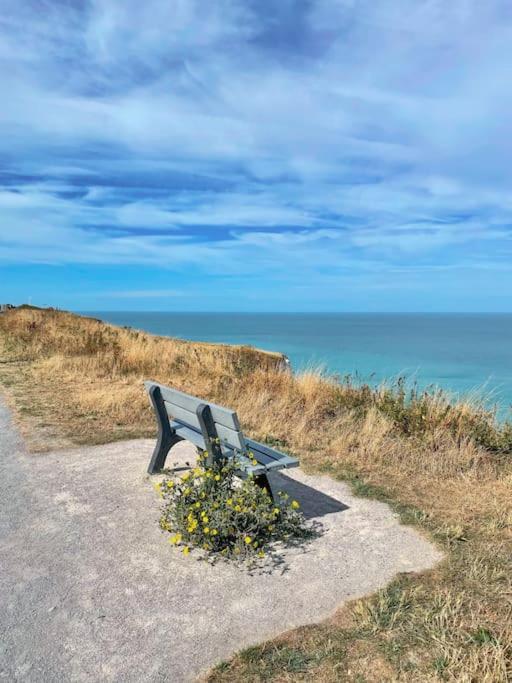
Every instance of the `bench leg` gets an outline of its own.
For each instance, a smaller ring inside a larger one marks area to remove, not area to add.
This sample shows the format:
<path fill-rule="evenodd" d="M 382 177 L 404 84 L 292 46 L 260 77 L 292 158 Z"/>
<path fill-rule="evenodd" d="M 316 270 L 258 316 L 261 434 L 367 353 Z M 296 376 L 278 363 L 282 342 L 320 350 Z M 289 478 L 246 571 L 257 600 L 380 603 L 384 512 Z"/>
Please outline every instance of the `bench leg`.
<path fill-rule="evenodd" d="M 264 473 L 256 476 L 254 478 L 255 483 L 260 487 L 265 489 L 273 500 L 275 500 L 275 497 L 273 489 L 268 476 Z"/>
<path fill-rule="evenodd" d="M 169 420 L 161 394 L 159 387 L 155 386 L 150 389 L 149 396 L 155 412 L 158 426 L 158 433 L 157 442 L 150 462 L 147 470 L 149 474 L 154 474 L 162 470 L 165 464 L 165 461 L 171 447 L 183 439 L 177 436 L 170 426 Z"/>
<path fill-rule="evenodd" d="M 167 455 L 172 447 L 177 443 L 183 439 L 172 433 L 169 438 L 168 436 L 159 434 L 156 446 L 153 452 L 151 460 L 147 470 L 149 474 L 154 474 L 160 472 L 164 467 Z"/>

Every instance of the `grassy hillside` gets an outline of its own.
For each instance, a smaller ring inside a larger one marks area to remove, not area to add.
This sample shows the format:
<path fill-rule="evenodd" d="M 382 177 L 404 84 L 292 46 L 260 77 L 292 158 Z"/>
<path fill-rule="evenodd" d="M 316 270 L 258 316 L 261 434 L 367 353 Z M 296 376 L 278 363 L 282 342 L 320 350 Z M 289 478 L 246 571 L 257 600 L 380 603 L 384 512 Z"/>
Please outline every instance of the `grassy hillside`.
<path fill-rule="evenodd" d="M 38 451 L 64 444 L 102 443 L 118 439 L 155 435 L 154 420 L 141 381 L 151 378 L 212 398 L 229 397 L 229 387 L 242 377 L 256 370 L 261 372 L 276 371 L 284 364 L 282 355 L 262 352 L 246 347 L 201 344 L 153 336 L 132 329 L 115 327 L 97 320 L 60 311 L 20 308 L 0 315 L 0 376 L 2 383 L 10 389 L 21 418 L 20 426 L 33 450 Z"/>
<path fill-rule="evenodd" d="M 492 413 L 469 403 L 451 404 L 442 393 L 407 392 L 401 384 L 377 390 L 308 373 L 296 377 L 281 370 L 280 357 L 246 348 L 191 343 L 158 337 L 61 312 L 17 309 L 0 315 L 0 379 L 33 450 L 75 443 L 99 443 L 120 438 L 154 435 L 154 423 L 141 382 L 149 377 L 237 409 L 246 432 L 297 454 L 306 469 L 321 471 L 350 481 L 358 493 L 386 500 L 410 523 L 422 528 L 444 548 L 447 560 L 435 570 L 420 576 L 401 576 L 383 592 L 344 608 L 331 621 L 292 632 L 273 642 L 248 650 L 210 674 L 213 681 L 332 681 L 443 680 L 500 682 L 512 677 L 512 427 L 497 424 Z"/>

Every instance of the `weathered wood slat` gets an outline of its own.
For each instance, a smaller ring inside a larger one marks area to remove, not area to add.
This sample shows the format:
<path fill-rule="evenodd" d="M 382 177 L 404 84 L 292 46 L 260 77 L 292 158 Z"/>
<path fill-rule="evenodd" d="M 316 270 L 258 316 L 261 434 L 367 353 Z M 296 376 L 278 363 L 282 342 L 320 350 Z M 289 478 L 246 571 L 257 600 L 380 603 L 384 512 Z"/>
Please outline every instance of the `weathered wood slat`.
<path fill-rule="evenodd" d="M 293 457 L 275 450 L 268 446 L 255 441 L 246 437 L 245 440 L 247 448 L 254 453 L 256 460 L 263 462 L 268 462 L 277 461 L 280 467 L 294 467 L 299 465 L 298 460 Z"/>
<path fill-rule="evenodd" d="M 204 439 L 201 433 L 191 428 L 185 426 L 178 422 L 172 421 L 170 424 L 172 429 L 176 432 L 177 435 L 186 440 L 189 441 L 199 448 L 204 448 L 205 444 Z M 223 449 L 226 456 L 231 458 L 235 458 L 240 464 L 241 469 L 248 474 L 260 475 L 267 469 L 263 464 L 253 465 L 249 458 L 243 456 L 229 448 Z"/>
<path fill-rule="evenodd" d="M 203 435 L 197 430 L 185 426 L 179 422 L 171 421 L 170 425 L 177 435 L 186 440 L 189 441 L 199 448 L 205 449 L 205 443 Z M 263 464 L 253 465 L 249 458 L 238 453 L 230 447 L 223 447 L 223 451 L 228 458 L 236 458 L 244 471 L 256 475 L 263 473 L 268 468 Z"/>
<path fill-rule="evenodd" d="M 269 470 L 274 469 L 280 469 L 286 467 L 286 460 L 281 459 L 272 458 L 265 454 L 259 451 L 255 448 L 251 448 L 250 451 L 253 455 L 255 460 L 261 464 L 265 466 L 265 468 Z M 289 466 L 294 466 L 290 464 Z"/>
<path fill-rule="evenodd" d="M 160 388 L 162 397 L 166 402 L 171 403 L 191 412 L 195 413 L 197 406 L 203 403 L 208 403 L 215 423 L 231 429 L 235 431 L 240 431 L 240 425 L 236 412 L 230 410 L 179 391 L 159 384 L 151 381 L 144 382 L 147 391 L 155 384 Z"/>
<path fill-rule="evenodd" d="M 245 451 L 245 441 L 241 432 L 230 429 L 220 424 L 215 424 L 218 436 L 221 442 L 226 444 L 234 449 Z M 167 402 L 164 403 L 169 417 L 176 419 L 195 429 L 200 430 L 200 423 L 196 414 Z"/>
<path fill-rule="evenodd" d="M 177 422 L 172 421 L 170 424 L 172 429 L 176 432 L 177 435 L 188 441 L 189 441 L 199 448 L 205 449 L 205 444 L 203 435 L 199 432 L 191 428 L 189 428 Z"/>
<path fill-rule="evenodd" d="M 198 417 L 196 413 L 171 404 L 167 402 L 164 402 L 167 413 L 170 418 L 174 418 L 180 422 L 184 423 L 188 425 L 196 430 L 201 431 L 200 423 Z"/>
<path fill-rule="evenodd" d="M 240 465 L 240 469 L 247 474 L 259 475 L 264 473 L 267 469 L 267 468 L 264 464 L 260 463 L 253 465 L 250 458 L 240 453 L 228 448 L 223 450 L 224 453 L 227 457 L 235 459 Z"/>
<path fill-rule="evenodd" d="M 215 425 L 217 433 L 221 442 L 227 445 L 240 451 L 244 451 L 246 447 L 244 437 L 242 433 L 229 429 L 222 425 L 216 423 Z"/>
<path fill-rule="evenodd" d="M 239 461 L 244 462 L 244 468 L 253 469 L 258 471 L 262 468 L 265 470 L 283 469 L 284 465 L 277 459 L 273 459 L 251 447 L 250 452 L 253 454 L 254 458 L 258 463 L 258 465 L 253 465 L 251 455 L 242 455 L 233 453 L 233 457 L 238 457 Z"/>
<path fill-rule="evenodd" d="M 265 473 L 266 468 L 263 464 L 253 465 L 247 457 L 238 455 L 237 456 L 237 461 L 240 465 L 240 469 L 247 474 L 252 474 L 256 476 Z"/>

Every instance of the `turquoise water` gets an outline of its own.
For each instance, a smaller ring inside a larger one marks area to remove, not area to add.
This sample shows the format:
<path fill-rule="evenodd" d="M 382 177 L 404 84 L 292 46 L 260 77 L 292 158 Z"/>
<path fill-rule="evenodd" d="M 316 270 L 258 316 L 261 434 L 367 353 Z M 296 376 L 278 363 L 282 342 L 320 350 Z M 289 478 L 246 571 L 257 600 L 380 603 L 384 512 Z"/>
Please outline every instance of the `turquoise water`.
<path fill-rule="evenodd" d="M 329 373 L 357 375 L 361 380 L 377 383 L 404 375 L 422 386 L 436 385 L 458 395 L 477 392 L 500 404 L 502 413 L 512 402 L 512 314 L 274 314 L 111 312 L 95 312 L 89 314 L 117 325 L 125 325 L 155 333 L 193 340 L 253 345 L 260 348 L 282 352 L 288 356 L 295 370 L 321 366 Z"/>

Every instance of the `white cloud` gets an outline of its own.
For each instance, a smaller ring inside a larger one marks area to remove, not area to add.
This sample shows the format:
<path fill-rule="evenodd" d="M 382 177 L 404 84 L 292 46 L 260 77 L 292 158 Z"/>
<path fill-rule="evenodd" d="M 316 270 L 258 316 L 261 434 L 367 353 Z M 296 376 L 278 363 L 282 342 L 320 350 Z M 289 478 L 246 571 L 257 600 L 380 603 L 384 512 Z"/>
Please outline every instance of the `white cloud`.
<path fill-rule="evenodd" d="M 108 0 L 65 5 L 48 0 L 40 12 L 29 3 L 9 2 L 0 27 L 0 152 L 7 156 L 7 180 L 0 192 L 0 258 L 9 261 L 169 264 L 212 272 L 247 270 L 280 274 L 284 268 L 367 270 L 367 266 L 395 268 L 400 258 L 421 268 L 432 253 L 440 253 L 453 265 L 473 262 L 477 251 L 491 262 L 510 252 L 512 138 L 508 133 L 512 104 L 509 76 L 512 65 L 512 16 L 508 2 L 467 0 L 407 2 L 403 0 L 317 0 L 294 11 L 303 13 L 300 34 L 267 19 L 273 7 L 226 0 L 207 4 L 194 0 L 131 2 Z"/>

